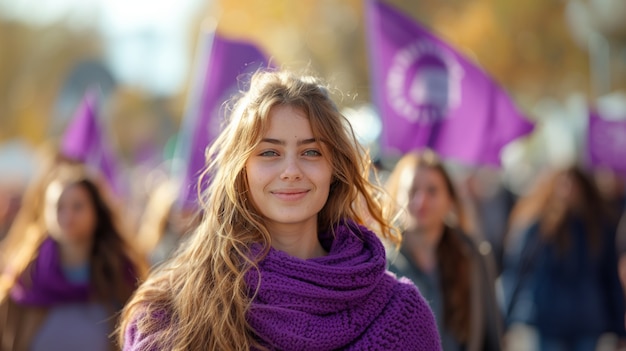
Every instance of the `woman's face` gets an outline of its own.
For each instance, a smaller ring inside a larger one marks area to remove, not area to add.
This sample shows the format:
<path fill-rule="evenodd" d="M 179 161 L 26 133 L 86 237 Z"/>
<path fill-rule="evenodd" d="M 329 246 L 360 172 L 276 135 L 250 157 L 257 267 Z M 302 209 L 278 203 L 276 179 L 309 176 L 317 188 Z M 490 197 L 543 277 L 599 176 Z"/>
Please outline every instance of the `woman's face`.
<path fill-rule="evenodd" d="M 58 182 L 54 182 L 48 187 L 45 196 L 45 201 L 46 205 L 45 214 L 46 223 L 51 235 L 60 241 L 73 242 L 82 242 L 92 239 L 96 224 L 96 213 L 93 202 L 86 188 L 77 184 L 63 185 Z"/>
<path fill-rule="evenodd" d="M 445 180 L 442 174 L 435 169 L 425 167 L 421 167 L 416 170 L 411 187 L 409 191 L 409 200 L 408 209 L 411 215 L 415 220 L 418 229 L 430 229 L 442 225 L 445 217 L 453 207 L 453 202 L 446 186 Z"/>
<path fill-rule="evenodd" d="M 316 228 L 318 215 L 328 199 L 333 170 L 330 161 L 329 151 L 321 141 L 315 139 L 308 119 L 301 110 L 285 105 L 277 105 L 270 110 L 269 119 L 269 129 L 246 163 L 246 174 L 249 187 L 249 198 L 265 218 L 267 228 L 271 234 L 276 230 L 287 230 L 297 228 Z"/>
<path fill-rule="evenodd" d="M 571 209 L 579 209 L 582 205 L 581 187 L 573 176 L 567 174 L 563 174 L 558 177 L 553 190 L 553 199 L 558 202 L 568 205 L 566 206 Z"/>

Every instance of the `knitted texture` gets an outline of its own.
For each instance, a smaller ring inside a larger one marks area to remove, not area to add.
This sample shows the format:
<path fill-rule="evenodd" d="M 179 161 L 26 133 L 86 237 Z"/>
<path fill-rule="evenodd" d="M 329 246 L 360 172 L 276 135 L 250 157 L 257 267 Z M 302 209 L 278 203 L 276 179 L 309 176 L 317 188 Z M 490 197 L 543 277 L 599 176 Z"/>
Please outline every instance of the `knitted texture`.
<path fill-rule="evenodd" d="M 258 285 L 260 272 L 260 286 L 248 316 L 248 320 L 262 342 L 270 349 L 281 350 L 404 350 L 417 350 L 432 351 L 441 349 L 433 314 L 415 286 L 408 280 L 398 280 L 386 271 L 385 251 L 382 244 L 375 234 L 364 227 L 352 224 L 335 227 L 334 238 L 330 232 L 322 234 L 320 239 L 329 252 L 327 256 L 303 260 L 274 249 L 259 263 L 259 271 L 251 270 L 246 279 L 251 290 Z"/>

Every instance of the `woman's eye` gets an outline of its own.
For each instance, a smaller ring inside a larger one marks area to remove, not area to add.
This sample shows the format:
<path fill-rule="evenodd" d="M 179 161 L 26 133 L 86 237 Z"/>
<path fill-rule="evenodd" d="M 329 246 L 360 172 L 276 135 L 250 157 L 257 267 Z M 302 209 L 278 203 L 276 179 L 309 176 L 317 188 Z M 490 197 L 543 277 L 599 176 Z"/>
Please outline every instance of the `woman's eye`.
<path fill-rule="evenodd" d="M 430 187 L 427 189 L 427 193 L 432 196 L 433 196 L 437 195 L 438 191 L 439 190 L 435 187 Z"/>
<path fill-rule="evenodd" d="M 305 156 L 321 156 L 321 153 L 317 150 L 307 150 L 302 154 Z"/>
<path fill-rule="evenodd" d="M 260 154 L 260 156 L 266 157 L 277 156 L 278 156 L 278 153 L 274 151 L 269 150 L 271 151 L 265 151 Z"/>

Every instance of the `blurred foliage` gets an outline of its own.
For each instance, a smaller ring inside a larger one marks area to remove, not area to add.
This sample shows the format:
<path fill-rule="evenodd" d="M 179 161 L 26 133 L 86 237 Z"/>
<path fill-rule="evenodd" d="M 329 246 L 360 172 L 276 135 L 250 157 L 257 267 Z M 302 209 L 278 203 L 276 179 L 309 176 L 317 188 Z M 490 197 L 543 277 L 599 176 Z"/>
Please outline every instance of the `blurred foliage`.
<path fill-rule="evenodd" d="M 148 97 L 139 90 L 127 88 L 117 90 L 106 104 L 103 113 L 111 123 L 111 135 L 115 136 L 115 142 L 121 157 L 134 162 L 140 161 L 142 157 L 158 155 L 141 155 L 146 152 L 159 152 L 166 144 L 172 133 L 176 131 L 176 119 L 170 113 L 177 108 L 170 105 L 177 100 Z"/>
<path fill-rule="evenodd" d="M 524 1 L 492 0 L 459 0 L 437 1 L 387 0 L 432 29 L 479 64 L 515 96 L 518 102 L 527 109 L 542 97 L 562 98 L 574 92 L 590 93 L 588 53 L 576 45 L 569 32 L 565 17 L 565 1 L 528 0 Z M 345 107 L 369 101 L 368 71 L 363 13 L 365 0 L 217 0 L 210 3 L 189 28 L 190 33 L 197 33 L 203 21 L 213 17 L 219 20 L 218 30 L 226 36 L 255 41 L 282 67 L 302 69 L 307 68 L 325 78 L 342 93 L 338 102 Z M 101 40 L 96 32 L 70 30 L 61 23 L 45 28 L 35 28 L 12 22 L 0 22 L 0 141 L 18 135 L 37 143 L 47 136 L 49 119 L 60 87 L 68 72 L 79 60 L 102 55 Z M 152 98 L 130 90 L 116 96 L 118 107 L 112 107 L 114 127 L 122 148 L 131 147 L 134 134 L 128 130 L 159 132 L 160 123 L 149 128 L 150 115 L 170 116 L 170 124 L 165 123 L 170 133 L 175 132 L 175 125 L 183 114 L 187 91 L 160 101 L 158 108 L 168 112 L 155 113 Z M 626 88 L 623 69 L 620 78 L 614 81 L 615 89 Z"/>
<path fill-rule="evenodd" d="M 363 7 L 362 0 L 337 1 L 333 0 L 306 0 L 302 1 L 274 0 L 230 1 L 219 1 L 209 12 L 209 16 L 215 16 L 219 21 L 218 30 L 229 36 L 250 39 L 260 44 L 266 52 L 272 55 L 279 66 L 300 69 L 309 69 L 327 79 L 341 91 L 347 94 L 359 93 L 358 100 L 364 101 L 368 95 L 361 96 L 368 88 L 368 75 L 366 51 L 363 29 Z M 346 96 L 346 104 L 351 104 L 352 99 Z"/>
<path fill-rule="evenodd" d="M 61 23 L 46 28 L 30 27 L 20 23 L 0 21 L 0 141 L 10 137 L 21 136 L 32 142 L 40 142 L 46 137 L 48 126 L 60 87 L 69 71 L 78 60 L 101 55 L 100 45 L 97 33 L 88 31 L 76 32 L 67 28 Z"/>

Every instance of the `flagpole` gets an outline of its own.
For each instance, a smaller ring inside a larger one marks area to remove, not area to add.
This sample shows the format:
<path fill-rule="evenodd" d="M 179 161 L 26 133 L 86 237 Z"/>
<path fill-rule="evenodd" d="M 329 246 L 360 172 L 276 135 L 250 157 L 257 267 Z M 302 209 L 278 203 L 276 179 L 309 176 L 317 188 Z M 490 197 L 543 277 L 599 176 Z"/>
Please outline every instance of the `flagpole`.
<path fill-rule="evenodd" d="M 593 31 L 588 38 L 588 49 L 590 60 L 590 68 L 592 88 L 592 97 L 595 99 L 609 93 L 611 89 L 611 73 L 610 50 L 610 45 L 606 38 L 601 34 Z"/>
<path fill-rule="evenodd" d="M 192 81 L 185 105 L 184 114 L 177 138 L 174 153 L 174 160 L 178 161 L 189 157 L 192 140 L 183 140 L 181 136 L 192 129 L 196 123 L 195 119 L 199 116 L 198 111 L 202 97 L 207 72 L 210 66 L 206 60 L 211 57 L 217 25 L 217 19 L 213 18 L 209 18 L 202 22 L 196 45 L 195 53 L 191 71 L 192 77 Z M 171 174 L 174 179 L 184 179 L 186 170 L 186 162 L 173 162 L 171 166 Z"/>

